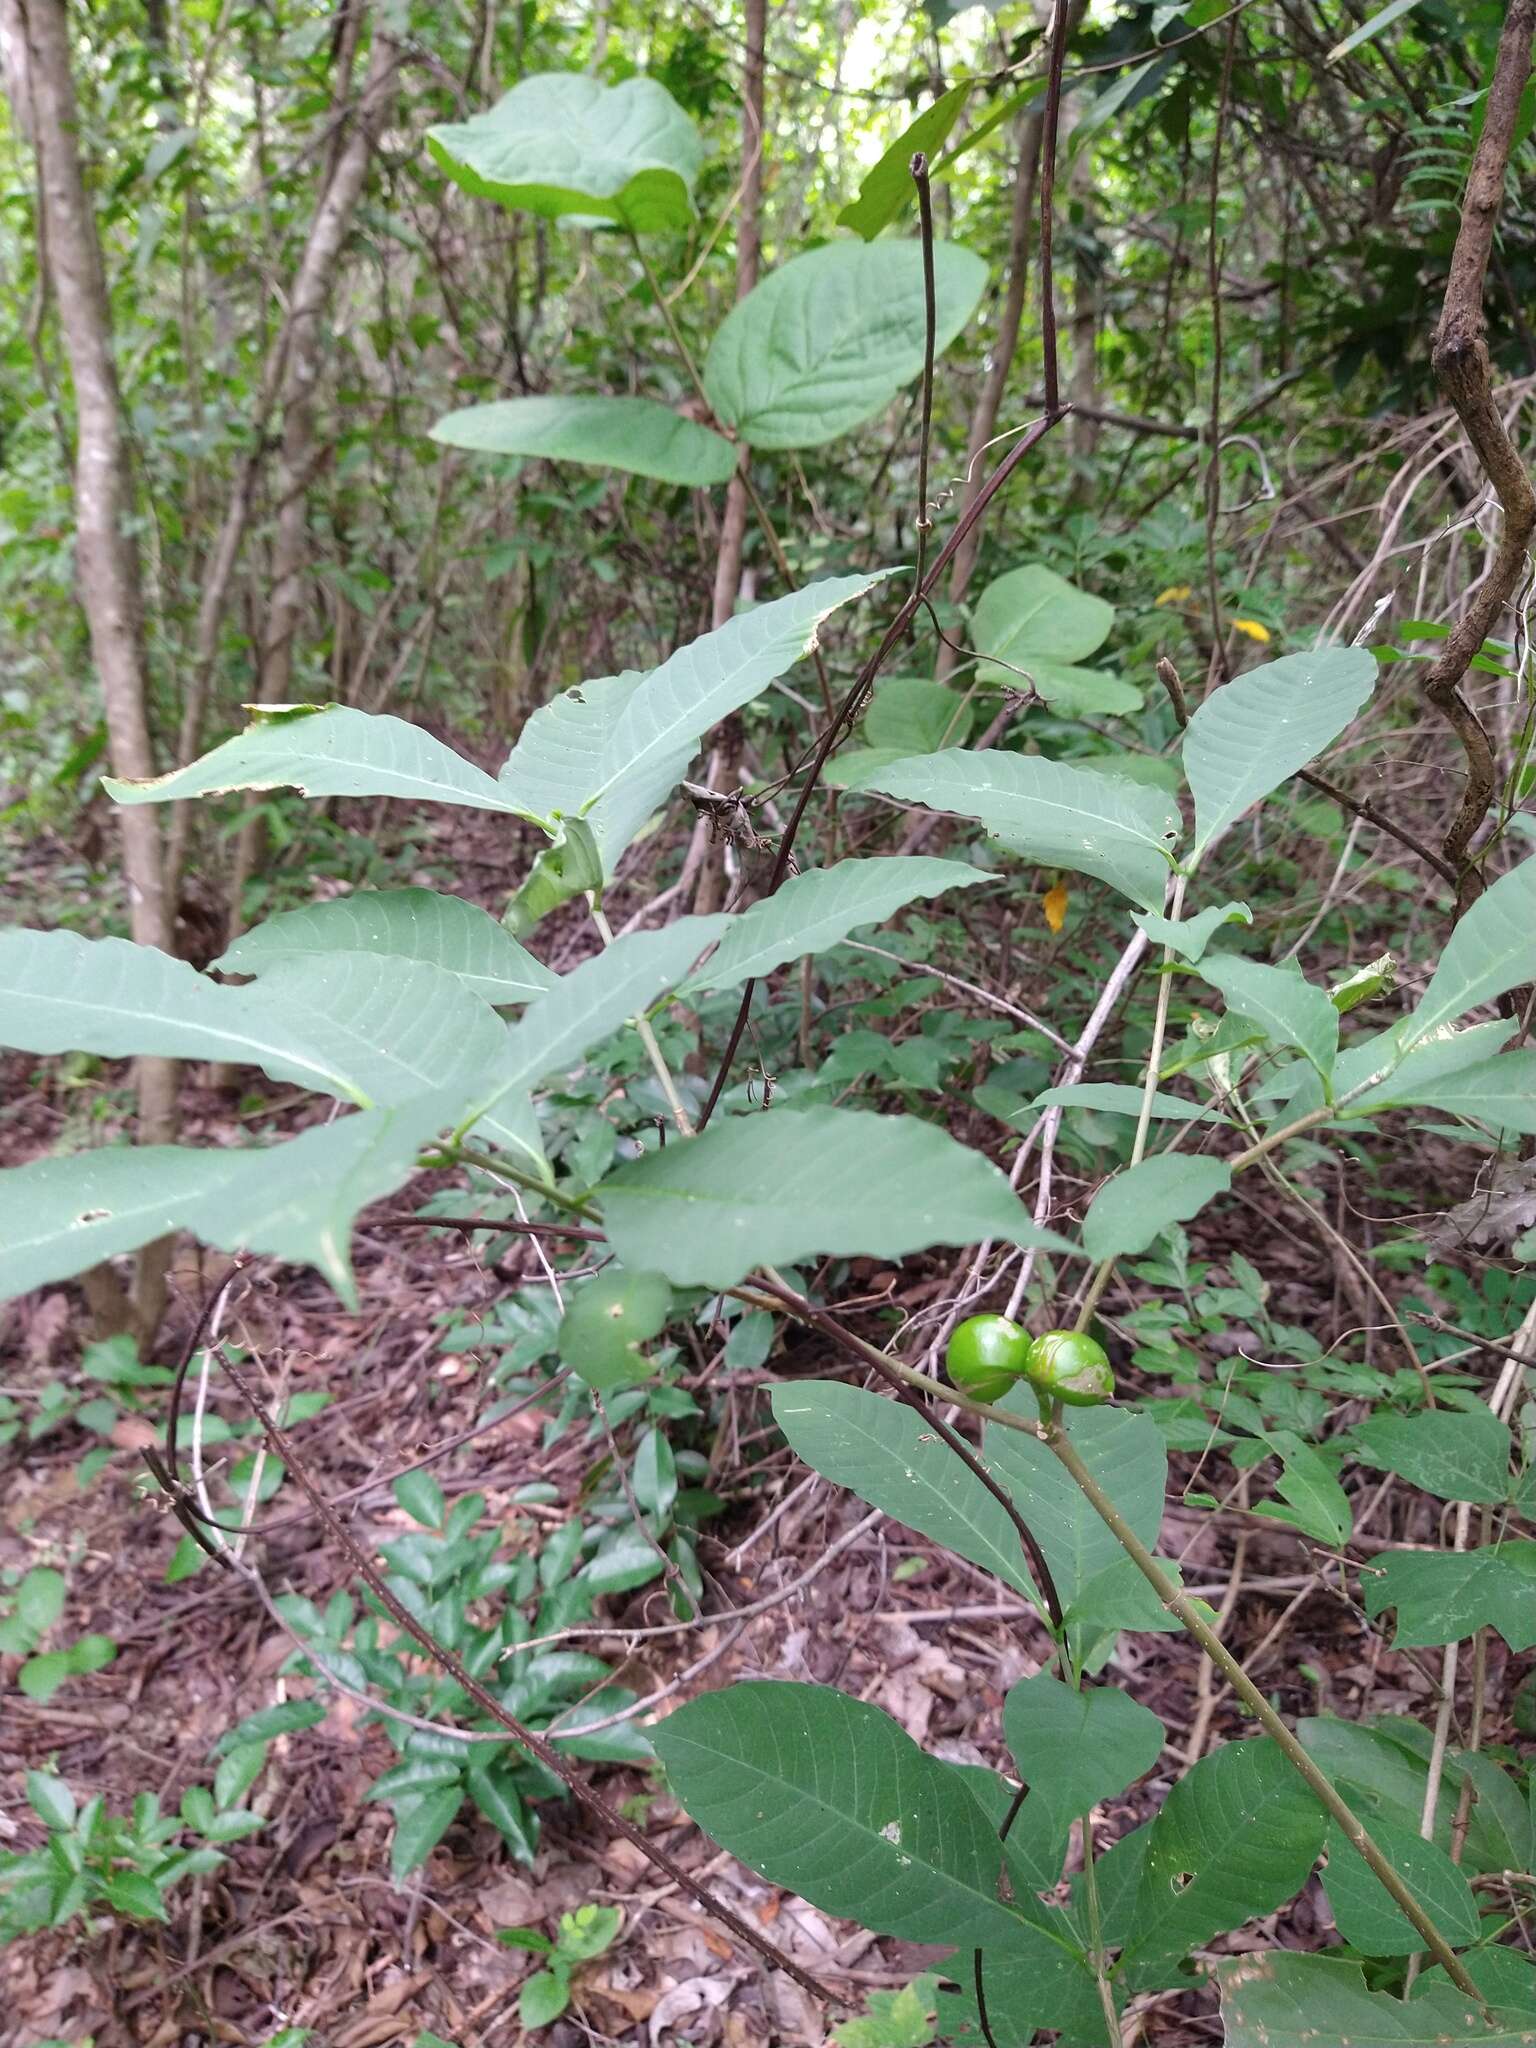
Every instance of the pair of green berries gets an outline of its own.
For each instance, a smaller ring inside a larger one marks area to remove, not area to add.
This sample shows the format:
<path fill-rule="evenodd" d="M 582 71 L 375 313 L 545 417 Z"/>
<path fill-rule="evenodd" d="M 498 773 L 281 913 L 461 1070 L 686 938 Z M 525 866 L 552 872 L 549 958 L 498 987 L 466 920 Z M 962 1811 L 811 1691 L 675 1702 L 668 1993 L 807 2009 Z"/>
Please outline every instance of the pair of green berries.
<path fill-rule="evenodd" d="M 1114 1392 L 1114 1375 L 1106 1353 L 1099 1343 L 1080 1331 L 1051 1330 L 1033 1340 L 1008 1317 L 990 1314 L 970 1317 L 954 1329 L 946 1350 L 946 1368 L 953 1383 L 972 1398 L 990 1403 L 999 1399 L 1024 1377 L 1041 1393 L 1072 1406 L 1093 1406 L 1105 1402 Z"/>

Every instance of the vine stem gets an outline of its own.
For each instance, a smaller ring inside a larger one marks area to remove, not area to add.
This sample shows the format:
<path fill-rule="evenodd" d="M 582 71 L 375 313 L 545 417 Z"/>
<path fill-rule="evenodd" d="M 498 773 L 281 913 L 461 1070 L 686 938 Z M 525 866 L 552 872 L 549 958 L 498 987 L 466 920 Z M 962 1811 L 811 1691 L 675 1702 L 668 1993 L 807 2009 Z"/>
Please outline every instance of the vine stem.
<path fill-rule="evenodd" d="M 1106 1495 L 1064 1431 L 1055 1423 L 1040 1428 L 1040 1437 L 1156 1593 L 1162 1606 L 1174 1615 L 1205 1652 L 1317 1798 L 1457 1987 L 1486 2014 L 1488 2004 L 1435 1923 L 1426 1913 L 1356 1815 L 1188 1597 L 1174 1583 Z"/>

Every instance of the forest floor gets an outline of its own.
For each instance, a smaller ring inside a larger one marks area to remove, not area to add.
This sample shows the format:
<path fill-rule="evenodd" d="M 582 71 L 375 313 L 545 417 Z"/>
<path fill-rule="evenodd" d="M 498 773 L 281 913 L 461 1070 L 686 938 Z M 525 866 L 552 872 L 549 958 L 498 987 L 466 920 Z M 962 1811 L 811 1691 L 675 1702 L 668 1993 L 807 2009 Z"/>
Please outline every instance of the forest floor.
<path fill-rule="evenodd" d="M 226 2041 L 258 2048 L 283 2026 L 307 2027 L 325 2048 L 379 2048 L 432 2032 L 460 2048 L 522 2040 L 517 1992 L 539 1959 L 493 1937 L 589 1902 L 623 1906 L 622 1938 L 577 1975 L 571 2011 L 537 2036 L 552 2048 L 607 2042 L 758 2048 L 825 2041 L 825 2023 L 797 1987 L 740 1950 L 621 1838 L 607 1839 L 574 1804 L 545 1804 L 538 1859 L 528 1869 L 468 1806 L 423 1868 L 401 1884 L 390 1877 L 391 1814 L 364 1791 L 395 1756 L 381 1729 L 351 1698 L 334 1696 L 323 1723 L 277 1739 L 253 1799 L 267 1825 L 231 1848 L 224 1868 L 175 1891 L 165 1926 L 117 1924 L 82 1944 L 78 1924 L 0 1951 L 1 2042 L 168 2048 Z M 731 1377 L 713 1442 L 710 1481 L 729 1509 L 700 1533 L 709 1616 L 693 1634 L 637 1640 L 629 1631 L 670 1617 L 657 1587 L 605 1602 L 603 1653 L 620 1681 L 645 1696 L 715 1651 L 718 1656 L 666 1704 L 746 1674 L 833 1683 L 882 1708 L 941 1757 L 1010 1769 L 999 1714 L 1009 1684 L 1041 1666 L 1048 1642 L 1036 1619 L 979 1572 L 887 1522 L 849 1543 L 801 1589 L 730 1636 L 729 1613 L 804 1578 L 865 1512 L 772 1446 L 762 1388 L 778 1366 Z M 311 1687 L 283 1668 L 294 1647 L 243 1579 L 212 1569 L 176 1585 L 164 1577 L 178 1531 L 140 1489 L 146 1421 L 120 1420 L 109 1461 L 82 1490 L 75 1469 L 96 1439 L 71 1423 L 1 1448 L 0 1570 L 67 1564 L 71 1632 L 101 1631 L 118 1645 L 114 1662 L 39 1703 L 16 1690 L 17 1658 L 1 1660 L 0 1846 L 27 1847 L 37 1836 L 22 1775 L 47 1763 L 122 1808 L 147 1787 L 172 1811 L 188 1784 L 207 1781 L 214 1744 L 240 1718 Z M 243 1338 L 288 1391 L 325 1390 L 331 1402 L 296 1432 L 313 1474 L 368 1550 L 411 1526 L 390 1491 L 390 1478 L 475 1425 L 488 1403 L 474 1353 L 441 1348 L 448 1313 L 488 1311 L 511 1286 L 460 1234 L 383 1228 L 384 1206 L 362 1217 L 356 1245 L 363 1313 L 349 1316 L 314 1274 L 267 1272 L 242 1308 Z M 1284 1713 L 1426 1714 L 1436 1685 L 1430 1656 L 1389 1651 L 1383 1626 L 1367 1620 L 1337 1560 L 1296 1532 L 1239 1512 L 1216 1517 L 1182 1503 L 1196 1459 L 1175 1454 L 1163 1546 Z M 817 1976 L 858 2002 L 870 1988 L 901 1985 L 936 1956 L 832 1922 L 715 1851 L 641 1771 L 585 1765 L 612 1802 L 642 1816 L 646 1833 Z M 576 1508 L 594 1453 L 576 1430 L 546 1446 L 540 1416 L 527 1410 L 454 1447 L 433 1466 L 450 1499 L 477 1490 L 509 1544 L 532 1543 Z M 1244 1718 L 1182 1635 L 1126 1634 L 1106 1677 L 1128 1683 L 1168 1726 L 1167 1774 L 1103 1813 L 1103 1839 L 1125 1833 L 1206 1748 L 1246 1731 Z M 59 1288 L 0 1312 L 5 1387 L 25 1404 L 53 1381 L 77 1382 L 86 1324 L 77 1293 Z M 1260 1231 L 1276 1316 L 1324 1334 L 1340 1327 L 1336 1272 L 1283 1214 L 1241 1215 L 1246 1249 Z M 251 1553 L 268 1587 L 323 1602 L 354 1579 L 288 1485 L 265 1511 Z M 34 1061 L 10 1060 L 0 1165 L 38 1155 L 79 1112 L 63 1075 L 38 1085 Z M 1204 1988 L 1153 1999 L 1127 2038 L 1163 2048 L 1219 2039 L 1213 1995 Z M 171 1361 L 226 1261 L 188 1251 L 174 1269 L 175 1305 L 158 1351 Z M 900 1276 L 866 1261 L 852 1275 L 860 1298 L 898 1306 L 930 1301 L 946 1269 L 913 1261 Z M 1284 1916 L 1234 1940 L 1317 1947 L 1331 1925 L 1317 1880 Z M 189 1091 L 186 1138 L 213 1143 L 235 1130 L 229 1098 Z M 458 847 L 461 888 L 494 900 L 501 862 Z M 1494 1671 L 1492 1740 L 1508 1736 L 1502 1709 L 1528 1659 Z M 1209 1460 L 1196 1485 L 1225 1493 L 1235 1475 Z M 533 1511 L 512 1500 L 533 1481 L 557 1496 Z M 816 1369 L 813 1347 L 783 1363 Z"/>

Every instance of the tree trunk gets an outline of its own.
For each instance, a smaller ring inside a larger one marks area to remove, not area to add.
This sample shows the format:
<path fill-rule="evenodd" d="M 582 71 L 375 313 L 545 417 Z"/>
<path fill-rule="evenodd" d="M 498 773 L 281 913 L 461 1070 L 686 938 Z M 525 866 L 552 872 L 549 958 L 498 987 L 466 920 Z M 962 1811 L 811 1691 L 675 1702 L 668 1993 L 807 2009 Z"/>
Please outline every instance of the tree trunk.
<path fill-rule="evenodd" d="M 766 0 L 746 0 L 746 47 L 742 107 L 743 177 L 737 240 L 736 300 L 739 304 L 756 285 L 760 270 L 765 101 Z M 712 626 L 718 630 L 732 617 L 741 587 L 745 536 L 750 507 L 744 472 L 751 453 L 744 448 L 738 459 L 738 469 L 728 485 L 713 587 Z M 739 784 L 742 735 L 739 717 L 726 720 L 705 772 L 707 785 L 732 792 Z M 696 914 L 712 914 L 724 902 L 726 874 L 722 848 L 722 859 L 703 864 L 693 906 Z M 702 817 L 694 828 L 701 860 L 709 827 Z"/>
<path fill-rule="evenodd" d="M 48 262 L 75 398 L 74 514 L 77 584 L 102 695 L 110 770 L 119 777 L 141 779 L 156 773 L 148 720 L 148 679 L 139 560 L 131 529 L 131 489 L 104 263 L 78 149 L 79 121 L 64 0 L 7 0 L 5 21 L 18 123 L 34 142 Z M 158 814 L 152 806 L 128 806 L 117 811 L 132 938 L 140 944 L 174 952 L 173 916 L 165 888 Z M 143 1143 L 165 1143 L 175 1135 L 177 1069 L 172 1061 L 145 1058 L 136 1063 L 138 1135 Z M 168 1241 L 140 1253 L 131 1312 L 119 1295 L 119 1320 L 146 1334 L 157 1325 L 163 1302 Z M 115 1288 L 102 1274 L 91 1290 L 96 1304 L 109 1303 Z"/>

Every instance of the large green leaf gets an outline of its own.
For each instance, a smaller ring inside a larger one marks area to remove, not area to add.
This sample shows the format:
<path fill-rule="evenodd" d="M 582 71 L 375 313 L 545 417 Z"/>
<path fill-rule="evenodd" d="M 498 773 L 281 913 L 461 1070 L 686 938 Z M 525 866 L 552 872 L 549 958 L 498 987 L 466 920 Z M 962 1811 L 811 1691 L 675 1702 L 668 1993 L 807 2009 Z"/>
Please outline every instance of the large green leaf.
<path fill-rule="evenodd" d="M 705 732 L 764 690 L 815 644 L 820 626 L 836 609 L 868 591 L 889 572 L 827 579 L 748 611 L 684 647 L 656 669 L 585 682 L 557 697 L 531 717 L 499 777 L 504 807 L 536 818 L 551 828 L 559 818 L 582 815 L 592 829 L 608 873 L 645 820 L 683 776 Z"/>
<path fill-rule="evenodd" d="M 521 946 L 486 911 L 460 898 L 422 888 L 365 891 L 281 913 L 247 932 L 213 965 L 226 973 L 259 976 L 281 961 L 359 952 L 423 961 L 455 975 L 469 991 L 494 1004 L 524 1003 L 553 987 L 557 978 Z"/>
<path fill-rule="evenodd" d="M 1435 1081 L 1411 1082 L 1406 1093 L 1400 1077 L 1385 1085 L 1393 1100 L 1419 1106 L 1449 1111 L 1510 1135 L 1536 1135 L 1536 1050 L 1528 1049 L 1497 1055 Z"/>
<path fill-rule="evenodd" d="M 1229 954 L 1206 954 L 1198 966 L 1201 976 L 1221 991 L 1230 1008 L 1261 1027 L 1273 1045 L 1296 1047 L 1326 1081 L 1331 1075 L 1338 1046 L 1340 1016 L 1325 990 L 1305 980 L 1300 973 Z"/>
<path fill-rule="evenodd" d="M 991 1162 L 920 1119 L 822 1108 L 776 1111 L 725 1120 L 690 1142 L 671 1144 L 610 1174 L 602 1189 L 605 1229 L 616 1252 L 626 1266 L 659 1270 L 677 1285 L 731 1286 L 760 1264 L 789 1264 L 815 1254 L 900 1256 L 935 1244 L 958 1245 L 989 1238 L 1071 1252 L 1063 1239 L 1037 1228 L 1004 1176 Z"/>
<path fill-rule="evenodd" d="M 1341 1110 L 1341 1116 L 1354 1117 L 1417 1101 L 1420 1089 L 1436 1087 L 1447 1078 L 1486 1061 L 1510 1036 L 1515 1026 L 1507 1019 L 1497 1019 L 1459 1029 L 1447 1024 L 1403 1051 L 1401 1025 L 1350 1046 L 1339 1055 L 1334 1074 L 1335 1093 L 1341 1097 L 1379 1074 L 1386 1076 Z"/>
<path fill-rule="evenodd" d="M 964 745 L 975 721 L 972 703 L 947 686 L 921 676 L 893 676 L 878 684 L 862 725 L 869 749 L 888 751 L 895 758 L 937 750 L 947 745 Z"/>
<path fill-rule="evenodd" d="M 1102 645 L 1114 621 L 1114 607 L 1082 590 L 1037 562 L 1007 572 L 988 585 L 977 606 L 969 639 L 983 658 L 976 671 L 981 682 L 1017 687 L 1022 672 L 1051 707 L 1067 717 L 1135 711 L 1143 700 L 1140 689 L 1116 676 L 1075 666 Z"/>
<path fill-rule="evenodd" d="M 1324 1811 L 1277 1746 L 1265 1739 L 1229 1743 L 1207 1755 L 1177 1783 L 1152 1824 L 1137 1894 L 1134 1936 L 1125 1954 L 1141 1965 L 1180 1959 L 1215 1935 L 1280 1908 L 1304 1886 L 1324 1845 Z"/>
<path fill-rule="evenodd" d="M 1509 1428 L 1473 1396 L 1463 1410 L 1442 1408 L 1409 1416 L 1381 1414 L 1371 1416 L 1350 1433 L 1350 1447 L 1357 1457 L 1445 1500 L 1494 1505 L 1508 1496 L 1511 1442 Z"/>
<path fill-rule="evenodd" d="M 932 165 L 952 130 L 976 81 L 968 79 L 950 88 L 912 121 L 901 133 L 862 180 L 857 198 L 838 213 L 838 224 L 851 229 L 867 241 L 875 239 L 915 200 L 916 190 L 910 167 L 913 154 L 921 150 Z"/>
<path fill-rule="evenodd" d="M 308 796 L 382 796 L 515 813 L 518 808 L 493 778 L 420 729 L 392 716 L 370 714 L 337 705 L 260 707 L 247 728 L 186 767 L 138 782 L 106 777 L 102 784 L 115 801 L 125 804 L 157 803 L 240 790 L 268 790 L 292 786 Z"/>
<path fill-rule="evenodd" d="M 992 879 L 967 863 L 922 856 L 889 856 L 844 860 L 830 868 L 810 870 L 785 881 L 777 892 L 756 902 L 734 919 L 720 947 L 684 987 L 684 991 L 726 989 L 746 979 L 761 977 L 786 962 L 827 949 L 861 925 L 881 921 L 909 902 Z"/>
<path fill-rule="evenodd" d="M 880 412 L 899 389 L 922 371 L 925 349 L 923 258 L 918 242 L 889 239 L 871 243 L 838 241 L 794 258 L 770 274 L 726 316 L 710 346 L 702 373 L 715 415 L 756 448 L 807 448 L 827 442 Z M 946 348 L 972 315 L 986 285 L 986 265 L 971 251 L 943 241 L 935 243 L 936 351 Z"/>
<path fill-rule="evenodd" d="M 871 1705 L 821 1686 L 756 1681 L 692 1700 L 661 1721 L 653 1738 L 674 1793 L 694 1821 L 748 1867 L 827 1912 L 908 1940 L 952 1944 L 1007 1943 L 1023 1931 L 1017 1918 L 998 1898 L 1001 1855 L 996 1835 L 958 1770 L 926 1755 L 894 1721 Z"/>
<path fill-rule="evenodd" d="M 1528 1999 L 1512 2010 L 1498 2002 L 1492 2028 L 1462 1991 L 1444 1982 L 1422 1985 L 1409 2003 L 1367 1989 L 1362 1966 L 1353 1960 L 1280 1951 L 1266 1951 L 1224 1960 L 1218 1965 L 1226 2048 L 1322 2048 L 1322 2043 L 1349 2043 L 1351 2048 L 1480 2048 L 1531 2048 L 1536 2010 Z"/>
<path fill-rule="evenodd" d="M 470 1083 L 496 1061 L 507 1034 L 494 1012 L 452 975 L 426 963 L 360 953 L 284 960 L 253 988 L 223 987 L 163 953 L 122 940 L 86 940 L 72 933 L 0 932 L 0 991 L 5 996 L 0 1036 L 19 1049 L 40 1053 L 83 1051 L 114 1058 L 147 1054 L 255 1065 L 270 1076 L 371 1106 L 390 1105 L 453 1082 Z"/>
<path fill-rule="evenodd" d="M 535 457 L 612 468 L 680 485 L 707 486 L 727 483 L 736 465 L 736 450 L 722 436 L 650 399 L 621 396 L 540 396 L 488 402 L 449 413 L 430 430 L 433 439 L 445 445 L 477 452 Z"/>
<path fill-rule="evenodd" d="M 1394 1647 L 1436 1646 L 1470 1637 L 1479 1627 L 1493 1626 L 1517 1654 L 1536 1646 L 1536 1542 L 1510 1539 L 1498 1545 L 1457 1552 L 1392 1551 L 1380 1553 L 1363 1581 L 1366 1609 L 1373 1618 L 1392 1608 L 1397 1613 Z"/>
<path fill-rule="evenodd" d="M 1324 1888 L 1341 1937 L 1355 1949 L 1372 1956 L 1404 1956 L 1423 1950 L 1423 1940 L 1336 1825 L 1328 1830 L 1328 1860 Z M 1422 1837 L 1416 1829 L 1397 1821 L 1378 1819 L 1372 1823 L 1372 1838 L 1409 1890 L 1452 1945 L 1459 1948 L 1477 1941 L 1480 1931 L 1479 1915 L 1467 1882 L 1446 1851 Z"/>
<path fill-rule="evenodd" d="M 1376 674 L 1376 659 L 1363 648 L 1330 647 L 1281 658 L 1210 692 L 1189 721 L 1183 744 L 1184 769 L 1195 800 L 1196 832 L 1191 860 L 1196 859 L 1249 807 L 1315 759 L 1348 725 L 1372 692 Z"/>
<path fill-rule="evenodd" d="M 862 787 L 976 820 L 1012 850 L 1043 866 L 1067 868 L 1101 878 L 1143 908 L 1161 908 L 1170 869 L 1169 852 L 1180 828 L 1177 807 L 1162 793 L 1117 777 L 1001 749 L 949 749 L 878 769 L 863 780 Z"/>
<path fill-rule="evenodd" d="M 1087 1685 L 1076 1691 L 1049 1672 L 1042 1671 L 1017 1683 L 1005 1698 L 1003 1720 L 1005 1738 L 1031 1795 L 1020 1818 L 1027 1823 L 1037 1803 L 1059 1828 L 1126 1789 L 1154 1765 L 1164 1746 L 1164 1727 L 1156 1714 L 1113 1685 Z"/>
<path fill-rule="evenodd" d="M 1475 1007 L 1493 1001 L 1516 986 L 1536 980 L 1536 858 L 1531 858 L 1498 879 L 1467 911 L 1451 933 L 1426 991 L 1411 1016 L 1399 1030 L 1403 1046 L 1415 1045 Z"/>
<path fill-rule="evenodd" d="M 1368 1828 L 1390 1820 L 1418 1832 L 1424 1807 L 1431 1737 L 1417 1722 L 1382 1721 L 1370 1728 L 1328 1717 L 1299 1720 L 1296 1731 L 1307 1751 L 1339 1788 Z M 1507 1801 L 1479 1781 L 1479 1797 L 1471 1807 L 1463 1861 L 1471 1873 L 1512 1868 L 1511 1841 L 1520 1837 L 1519 1857 L 1526 1855 L 1520 1798 L 1506 1782 Z M 1438 1805 L 1435 1838 L 1442 1848 L 1449 1849 L 1458 1800 L 1448 1794 Z M 1465 1765 L 1479 1760 L 1458 1758 L 1453 1750 L 1444 1770 L 1448 1788 L 1458 1789 Z M 1507 1820 L 1502 1807 L 1514 1807 Z"/>
<path fill-rule="evenodd" d="M 1083 1223 L 1083 1244 L 1089 1255 L 1098 1261 L 1143 1252 L 1170 1224 L 1189 1220 L 1231 1185 L 1231 1170 L 1224 1161 L 1196 1155 L 1169 1153 L 1154 1156 L 1122 1170 L 1102 1186 L 1090 1204 Z"/>
<path fill-rule="evenodd" d="M 881 1395 L 843 1383 L 802 1380 L 775 1385 L 770 1391 L 774 1417 L 792 1448 L 807 1466 L 907 1527 L 969 1560 L 1028 1598 L 1037 1598 L 1016 1530 L 1004 1509 L 911 1408 Z"/>
<path fill-rule="evenodd" d="M 388 1110 L 367 1111 L 339 1118 L 280 1145 L 244 1150 L 203 1151 L 177 1147 L 107 1148 L 38 1162 L 0 1174 L 0 1296 L 11 1296 L 56 1281 L 171 1232 L 185 1230 L 222 1250 L 257 1252 L 319 1268 L 348 1305 L 357 1305 L 349 1249 L 352 1221 L 361 1208 L 396 1189 L 412 1175 L 419 1151 L 452 1121 L 462 1098 L 452 1090 Z"/>
<path fill-rule="evenodd" d="M 702 146 L 692 122 L 658 80 L 636 75 L 613 87 L 580 72 L 554 72 L 525 77 L 487 111 L 465 122 L 442 124 L 428 130 L 427 143 L 435 162 L 464 190 L 507 207 L 553 218 L 574 214 L 586 221 L 612 222 L 641 233 L 685 229 L 693 217 L 692 190 L 702 162 Z"/>

